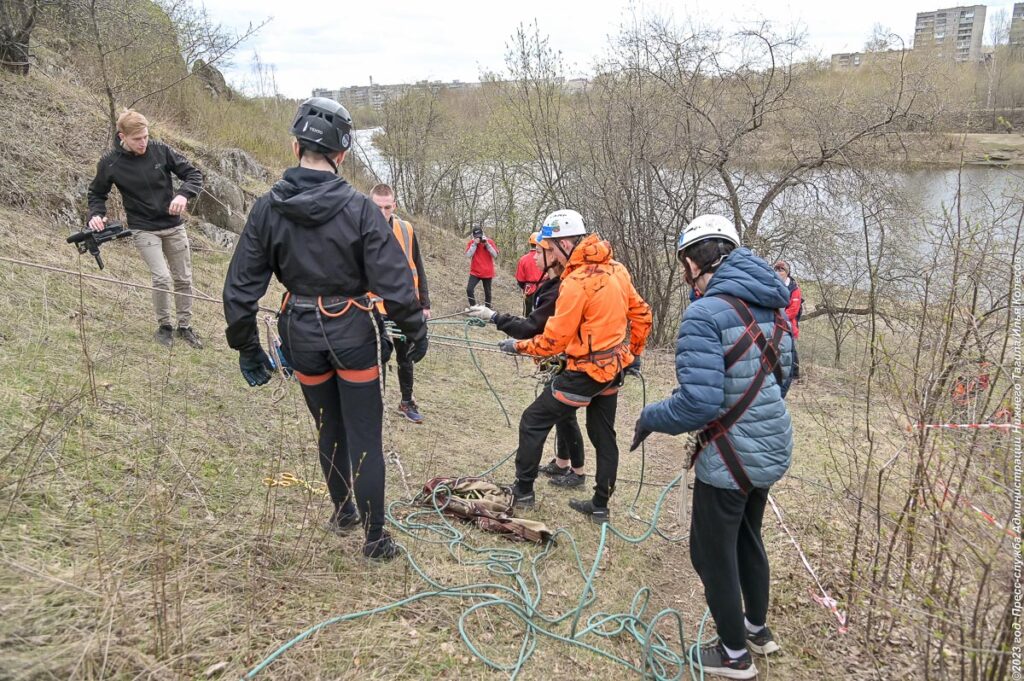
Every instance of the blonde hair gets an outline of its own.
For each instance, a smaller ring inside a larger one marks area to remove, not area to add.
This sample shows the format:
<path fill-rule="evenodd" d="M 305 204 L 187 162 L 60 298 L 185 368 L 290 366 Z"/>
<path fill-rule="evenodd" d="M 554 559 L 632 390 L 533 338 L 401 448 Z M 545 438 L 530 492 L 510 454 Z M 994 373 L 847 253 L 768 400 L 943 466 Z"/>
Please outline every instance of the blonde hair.
<path fill-rule="evenodd" d="M 117 130 L 125 136 L 130 136 L 139 132 L 144 128 L 148 128 L 149 124 L 148 120 L 140 113 L 131 109 L 125 109 L 119 116 L 116 123 Z"/>

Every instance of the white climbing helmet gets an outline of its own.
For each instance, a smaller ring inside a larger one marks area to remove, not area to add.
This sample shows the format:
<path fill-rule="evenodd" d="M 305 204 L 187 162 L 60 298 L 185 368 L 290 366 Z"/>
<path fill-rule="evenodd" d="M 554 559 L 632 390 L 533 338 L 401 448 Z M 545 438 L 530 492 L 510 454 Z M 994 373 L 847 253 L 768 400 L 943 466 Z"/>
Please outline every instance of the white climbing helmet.
<path fill-rule="evenodd" d="M 705 214 L 695 218 L 686 225 L 681 232 L 678 240 L 677 253 L 681 253 L 685 249 L 701 241 L 711 238 L 716 238 L 728 241 L 737 247 L 741 246 L 738 233 L 732 221 L 720 215 L 712 214 Z"/>
<path fill-rule="evenodd" d="M 574 210 L 562 209 L 549 214 L 544 221 L 538 237 L 538 243 L 542 244 L 545 239 L 555 239 L 586 235 L 587 231 L 584 221 L 580 213 Z"/>

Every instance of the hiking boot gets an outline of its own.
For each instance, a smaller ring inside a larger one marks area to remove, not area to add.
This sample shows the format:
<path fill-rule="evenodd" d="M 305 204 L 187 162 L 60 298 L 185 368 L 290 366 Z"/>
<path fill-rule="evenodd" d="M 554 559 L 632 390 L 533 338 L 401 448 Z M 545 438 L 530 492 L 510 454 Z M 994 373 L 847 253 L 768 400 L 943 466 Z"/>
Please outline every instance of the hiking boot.
<path fill-rule="evenodd" d="M 390 534 L 384 531 L 378 540 L 373 541 L 369 541 L 365 543 L 362 550 L 365 557 L 372 560 L 384 562 L 389 561 L 399 555 L 401 548 L 395 543 Z"/>
<path fill-rule="evenodd" d="M 564 468 L 558 466 L 556 459 L 552 459 L 550 462 L 539 468 L 539 473 L 543 474 L 550 477 L 564 475 L 567 470 L 571 470 L 571 465 Z"/>
<path fill-rule="evenodd" d="M 514 484 L 510 488 L 514 498 L 513 505 L 514 508 L 525 508 L 523 509 L 533 508 L 535 504 L 535 494 L 532 490 L 528 492 L 521 491 L 518 486 L 518 484 Z"/>
<path fill-rule="evenodd" d="M 758 673 L 749 652 L 745 651 L 741 657 L 732 659 L 724 649 L 720 641 L 713 644 L 691 650 L 690 661 L 695 671 L 736 679 L 751 679 L 756 677 Z"/>
<path fill-rule="evenodd" d="M 774 639 L 769 627 L 765 626 L 759 632 L 755 633 L 747 632 L 747 645 L 750 650 L 758 654 L 767 655 L 777 652 L 781 649 Z"/>
<path fill-rule="evenodd" d="M 202 349 L 203 345 L 202 343 L 191 327 L 179 327 L 177 331 L 177 337 L 181 339 L 192 348 L 197 349 Z"/>
<path fill-rule="evenodd" d="M 565 472 L 560 475 L 554 476 L 549 479 L 549 484 L 559 487 L 566 488 L 573 488 L 585 484 L 586 476 L 578 474 L 570 467 Z"/>
<path fill-rule="evenodd" d="M 325 525 L 327 530 L 336 534 L 342 534 L 347 533 L 360 526 L 360 517 L 357 510 L 352 505 L 348 508 L 343 504 L 337 504 L 330 518 Z"/>
<path fill-rule="evenodd" d="M 414 400 L 410 400 L 408 401 L 401 401 L 398 407 L 398 412 L 402 414 L 410 421 L 414 423 L 419 424 L 423 422 L 423 416 L 418 411 L 418 406 Z"/>
<path fill-rule="evenodd" d="M 596 524 L 604 524 L 610 521 L 610 512 L 608 508 L 595 506 L 592 500 L 571 500 L 569 503 L 570 508 L 589 517 L 590 521 Z"/>
<path fill-rule="evenodd" d="M 160 344 L 166 347 L 173 347 L 173 328 L 169 325 L 160 325 L 154 335 L 155 340 Z"/>

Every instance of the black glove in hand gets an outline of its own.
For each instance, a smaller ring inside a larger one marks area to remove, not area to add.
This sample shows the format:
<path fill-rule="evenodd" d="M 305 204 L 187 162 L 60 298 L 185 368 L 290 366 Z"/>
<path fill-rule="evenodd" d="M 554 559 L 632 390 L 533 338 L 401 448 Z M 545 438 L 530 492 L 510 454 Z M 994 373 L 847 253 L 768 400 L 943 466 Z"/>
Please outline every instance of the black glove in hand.
<path fill-rule="evenodd" d="M 514 339 L 504 339 L 498 343 L 498 348 L 503 352 L 510 354 L 518 354 L 515 345 L 517 341 Z"/>
<path fill-rule="evenodd" d="M 635 425 L 634 434 L 629 450 L 631 452 L 636 450 L 641 444 L 652 432 L 652 431 L 646 429 L 641 426 L 641 422 L 639 418 Z"/>
<path fill-rule="evenodd" d="M 416 340 L 407 340 L 407 356 L 413 363 L 417 363 L 425 357 L 428 349 L 428 338 L 425 333 L 423 337 Z"/>
<path fill-rule="evenodd" d="M 638 377 L 641 375 L 642 361 L 641 356 L 636 356 L 633 362 L 623 370 L 625 375 L 630 376 Z"/>
<path fill-rule="evenodd" d="M 269 382 L 275 366 L 271 359 L 261 347 L 254 350 L 240 352 L 239 363 L 241 373 L 251 387 L 263 385 Z"/>

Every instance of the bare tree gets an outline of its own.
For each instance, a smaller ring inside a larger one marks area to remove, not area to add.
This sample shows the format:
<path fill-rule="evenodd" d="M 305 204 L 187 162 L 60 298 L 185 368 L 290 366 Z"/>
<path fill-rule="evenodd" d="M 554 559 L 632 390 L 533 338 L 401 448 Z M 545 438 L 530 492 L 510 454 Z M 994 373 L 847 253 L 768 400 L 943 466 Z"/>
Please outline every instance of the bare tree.
<path fill-rule="evenodd" d="M 27 76 L 31 64 L 29 46 L 31 35 L 36 23 L 40 6 L 40 0 L 0 0 L 0 68 L 6 71 Z"/>

